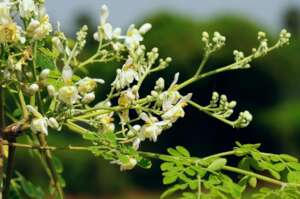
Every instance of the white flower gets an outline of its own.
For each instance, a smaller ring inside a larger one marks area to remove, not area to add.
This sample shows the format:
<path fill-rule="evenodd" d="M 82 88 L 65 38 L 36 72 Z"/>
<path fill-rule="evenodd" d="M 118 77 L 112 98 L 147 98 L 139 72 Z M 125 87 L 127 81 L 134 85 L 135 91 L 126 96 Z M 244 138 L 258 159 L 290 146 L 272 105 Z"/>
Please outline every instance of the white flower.
<path fill-rule="evenodd" d="M 146 34 L 152 27 L 153 26 L 149 23 L 147 23 L 143 24 L 139 29 L 139 32 L 142 34 Z"/>
<path fill-rule="evenodd" d="M 48 131 L 47 126 L 48 128 L 47 119 L 45 118 L 34 118 L 31 123 L 31 129 L 34 133 L 38 133 L 38 132 L 42 133 L 46 135 L 48 135 Z"/>
<path fill-rule="evenodd" d="M 181 98 L 181 100 L 175 105 L 163 114 L 162 117 L 164 120 L 168 120 L 172 122 L 172 123 L 176 121 L 177 119 L 181 117 L 181 118 L 184 117 L 185 113 L 183 107 L 187 105 L 187 101 L 191 99 L 192 95 L 193 94 L 189 94 Z"/>
<path fill-rule="evenodd" d="M 30 18 L 33 13 L 36 14 L 37 14 L 37 9 L 35 5 L 33 0 L 20 0 L 19 5 L 20 16 L 24 18 Z"/>
<path fill-rule="evenodd" d="M 155 142 L 157 141 L 157 137 L 162 133 L 163 129 L 164 126 L 168 125 L 169 122 L 167 121 L 158 121 L 158 119 L 157 118 L 152 116 L 150 118 L 147 114 L 143 113 L 140 116 L 142 120 L 144 120 L 146 123 L 142 126 L 141 131 L 141 136 L 144 136 L 142 137 L 147 138 Z"/>
<path fill-rule="evenodd" d="M 50 117 L 48 120 L 48 124 L 51 128 L 55 129 L 59 129 L 59 125 L 57 121 L 54 117 Z"/>
<path fill-rule="evenodd" d="M 103 84 L 106 82 L 102 79 L 101 79 L 85 77 L 85 78 L 82 79 L 76 83 L 78 86 L 78 92 L 79 90 L 80 94 L 84 94 L 89 93 L 93 91 L 94 91 L 97 86 L 97 83 L 102 84 Z"/>
<path fill-rule="evenodd" d="M 114 121 L 113 118 L 113 113 L 114 115 L 113 111 L 112 113 L 100 115 L 97 117 L 97 121 L 98 120 L 100 124 L 99 125 L 99 132 L 104 132 L 102 133 L 109 132 L 114 132 L 115 128 L 115 125 L 113 121 Z"/>
<path fill-rule="evenodd" d="M 113 85 L 115 85 L 117 90 L 119 90 L 125 88 L 125 87 L 130 85 L 134 80 L 138 81 L 139 80 L 139 76 L 137 71 L 134 68 L 134 66 L 132 58 L 128 58 L 125 64 L 123 65 L 122 70 L 118 69 L 117 72 L 117 76 L 114 82 L 113 81 Z"/>
<path fill-rule="evenodd" d="M 84 104 L 88 104 L 92 102 L 95 98 L 95 93 L 94 92 L 90 92 L 90 93 L 85 94 L 82 99 L 82 101 Z"/>
<path fill-rule="evenodd" d="M 78 100 L 80 97 L 78 93 L 78 91 L 76 87 L 74 86 L 65 86 L 61 88 L 60 88 L 58 92 L 58 96 L 60 100 L 66 104 L 71 105 L 75 104 Z"/>
<path fill-rule="evenodd" d="M 112 161 L 111 163 L 115 163 L 119 165 L 120 165 L 120 169 L 121 171 L 132 170 L 137 164 L 137 160 L 135 158 L 127 156 L 126 156 L 121 160 Z"/>
<path fill-rule="evenodd" d="M 118 27 L 114 29 L 113 34 L 113 38 L 116 38 L 117 39 L 121 37 L 121 35 L 122 29 Z"/>
<path fill-rule="evenodd" d="M 138 46 L 141 41 L 143 41 L 143 38 L 139 30 L 135 28 L 134 24 L 130 25 L 127 31 L 127 35 L 124 37 L 125 41 L 125 46 L 126 44 L 127 48 L 132 49 Z"/>
<path fill-rule="evenodd" d="M 10 15 L 10 9 L 11 3 L 8 1 L 3 1 L 5 2 L 0 2 L 0 24 L 2 25 L 12 23 L 12 19 Z"/>
<path fill-rule="evenodd" d="M 49 16 L 47 15 L 45 15 L 41 17 L 40 20 L 32 19 L 31 20 L 28 26 L 27 30 L 27 34 L 35 40 L 40 40 L 47 36 L 51 31 L 52 33 L 52 26 L 49 22 Z"/>
<path fill-rule="evenodd" d="M 109 16 L 109 11 L 107 6 L 106 5 L 102 5 L 101 9 L 100 10 L 100 21 L 103 26 L 106 22 Z"/>
<path fill-rule="evenodd" d="M 162 92 L 159 96 L 159 101 L 161 102 L 163 111 L 165 112 L 172 108 L 176 103 L 180 100 L 181 96 L 179 92 L 175 90 L 174 89 L 178 81 L 179 75 L 179 73 L 176 73 L 173 81 L 167 91 Z"/>
<path fill-rule="evenodd" d="M 127 107 L 128 105 L 132 104 L 132 103 L 137 97 L 136 93 L 134 93 L 133 89 L 129 88 L 128 89 L 122 92 L 121 95 L 118 100 L 118 104 L 121 106 Z"/>

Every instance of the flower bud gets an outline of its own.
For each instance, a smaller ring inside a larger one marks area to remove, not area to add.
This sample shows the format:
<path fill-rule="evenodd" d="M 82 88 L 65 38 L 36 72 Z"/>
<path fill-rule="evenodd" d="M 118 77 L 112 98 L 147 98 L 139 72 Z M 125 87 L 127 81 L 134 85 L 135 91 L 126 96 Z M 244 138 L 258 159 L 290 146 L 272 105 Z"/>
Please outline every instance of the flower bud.
<path fill-rule="evenodd" d="M 144 24 L 140 27 L 139 32 L 142 34 L 146 34 L 152 27 L 153 26 L 149 23 L 146 23 Z"/>
<path fill-rule="evenodd" d="M 59 125 L 57 121 L 54 117 L 50 117 L 48 120 L 48 124 L 51 128 L 56 129 L 60 128 L 59 127 Z"/>
<path fill-rule="evenodd" d="M 31 125 L 31 130 L 35 133 L 44 133 L 42 134 L 48 135 L 48 131 L 47 126 L 48 126 L 47 121 L 45 118 L 36 118 L 32 120 Z"/>
<path fill-rule="evenodd" d="M 129 157 L 128 161 L 125 163 L 121 163 L 121 168 L 120 166 L 121 171 L 130 170 L 131 170 L 136 166 L 137 162 L 137 160 L 135 158 Z"/>
<path fill-rule="evenodd" d="M 52 85 L 48 85 L 47 88 L 48 93 L 50 97 L 54 97 L 56 94 L 56 90 L 54 86 Z"/>
<path fill-rule="evenodd" d="M 41 79 L 47 79 L 50 73 L 50 69 L 45 69 L 41 71 L 40 76 Z"/>
<path fill-rule="evenodd" d="M 32 96 L 33 95 L 39 90 L 39 85 L 35 83 L 34 83 L 30 85 L 29 88 L 29 92 Z"/>
<path fill-rule="evenodd" d="M 95 98 L 95 96 L 94 92 L 89 93 L 85 94 L 82 100 L 82 101 L 84 104 L 88 104 L 92 102 Z"/>

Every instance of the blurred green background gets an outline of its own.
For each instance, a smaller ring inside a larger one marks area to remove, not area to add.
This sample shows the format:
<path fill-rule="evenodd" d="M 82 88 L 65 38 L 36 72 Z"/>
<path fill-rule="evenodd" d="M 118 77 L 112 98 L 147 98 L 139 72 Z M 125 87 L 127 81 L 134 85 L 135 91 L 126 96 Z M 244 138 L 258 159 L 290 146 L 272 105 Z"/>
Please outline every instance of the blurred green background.
<path fill-rule="evenodd" d="M 254 62 L 251 69 L 226 73 L 211 77 L 186 88 L 183 92 L 194 92 L 193 99 L 203 104 L 208 103 L 212 91 L 226 94 L 231 99 L 238 100 L 238 107 L 236 111 L 248 110 L 254 114 L 254 120 L 249 128 L 239 130 L 233 129 L 191 108 L 187 108 L 187 113 L 185 118 L 178 121 L 175 126 L 161 136 L 157 143 L 147 143 L 142 146 L 142 150 L 147 150 L 164 153 L 166 148 L 178 145 L 186 146 L 195 156 L 202 156 L 231 149 L 236 141 L 244 143 L 262 143 L 262 150 L 272 152 L 289 153 L 299 156 L 300 152 L 300 60 L 300 10 L 292 6 L 286 8 L 280 17 L 281 25 L 291 31 L 293 35 L 290 46 L 278 50 L 265 57 Z M 167 81 L 171 81 L 175 72 L 179 71 L 181 80 L 188 78 L 194 73 L 202 56 L 201 31 L 213 32 L 217 30 L 227 37 L 227 46 L 210 59 L 205 70 L 209 70 L 217 66 L 221 66 L 231 63 L 233 59 L 232 51 L 236 49 L 249 53 L 257 43 L 256 37 L 257 31 L 262 30 L 267 32 L 273 42 L 278 33 L 242 15 L 231 12 L 219 14 L 215 17 L 210 17 L 205 20 L 185 15 L 169 9 L 164 11 L 159 11 L 136 19 L 133 23 L 140 24 L 150 21 L 154 28 L 145 36 L 145 43 L 148 48 L 158 47 L 162 57 L 171 56 L 173 60 L 171 66 L 157 76 L 148 79 L 145 86 L 145 90 L 153 87 L 155 79 L 160 76 L 164 77 Z M 64 176 L 67 183 L 66 192 L 70 198 L 98 198 L 103 199 L 118 198 L 125 199 L 146 198 L 157 198 L 162 186 L 158 162 L 154 162 L 152 170 L 137 169 L 129 172 L 120 172 L 118 166 L 113 166 L 106 162 L 87 153 L 56 152 L 57 157 L 62 158 L 64 166 Z M 17 169 L 23 172 L 37 183 L 43 181 L 46 177 L 39 164 L 27 164 L 28 161 L 36 161 L 26 152 L 18 149 Z M 104 97 L 120 63 L 109 63 L 111 64 L 89 66 L 89 76 L 104 78 L 108 83 L 97 90 L 97 97 L 100 99 Z M 62 134 L 50 134 L 49 139 L 51 145 L 81 144 L 80 138 L 67 133 Z M 86 24 L 90 25 L 90 37 L 95 30 L 97 23 L 87 12 L 80 12 L 73 20 L 77 27 Z M 89 39 L 84 57 L 94 53 L 96 43 Z M 69 35 L 74 35 L 74 31 L 69 30 Z"/>

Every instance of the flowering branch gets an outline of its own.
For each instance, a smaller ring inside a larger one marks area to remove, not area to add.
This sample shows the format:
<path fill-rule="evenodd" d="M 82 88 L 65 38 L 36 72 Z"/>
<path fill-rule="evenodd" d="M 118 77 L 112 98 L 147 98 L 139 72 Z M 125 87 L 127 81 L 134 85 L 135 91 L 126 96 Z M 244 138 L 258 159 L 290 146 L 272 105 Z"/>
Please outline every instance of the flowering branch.
<path fill-rule="evenodd" d="M 285 155 L 266 154 L 259 151 L 256 145 L 239 145 L 234 150 L 201 158 L 191 157 L 188 151 L 182 147 L 168 150 L 169 155 L 158 154 L 139 151 L 144 141 L 156 142 L 161 134 L 172 127 L 179 119 L 185 117 L 185 107 L 189 105 L 235 128 L 243 128 L 248 126 L 253 119 L 249 111 L 242 111 L 236 120 L 230 119 L 237 104 L 236 100 L 231 102 L 226 95 L 213 92 L 209 104 L 204 106 L 192 100 L 192 93 L 182 94 L 182 88 L 207 77 L 227 71 L 250 68 L 250 62 L 288 43 L 291 36 L 285 29 L 281 31 L 277 43 L 270 47 L 265 33 L 259 31 L 258 36 L 259 45 L 246 57 L 242 51 L 234 50 L 234 63 L 203 73 L 205 65 L 214 52 L 222 49 L 225 45 L 226 37 L 215 31 L 211 39 L 209 33 L 203 31 L 204 56 L 194 75 L 181 83 L 177 72 L 174 76 L 174 80 L 169 84 L 161 77 L 157 79 L 153 88 L 147 95 L 141 96 L 144 81 L 152 74 L 168 67 L 173 59 L 160 57 L 158 48 L 148 49 L 142 44 L 145 34 L 152 29 L 152 24 L 146 23 L 139 27 L 131 24 L 124 34 L 120 28 L 114 28 L 108 21 L 109 11 L 106 5 L 101 7 L 100 20 L 97 31 L 93 36 L 98 45 L 97 51 L 85 60 L 80 60 L 80 56 L 85 47 L 88 27 L 84 26 L 78 31 L 72 43 L 60 29 L 60 25 L 54 30 L 45 11 L 44 0 L 17 0 L 12 2 L 6 1 L 0 3 L 0 44 L 1 48 L 0 71 L 1 96 L 0 105 L 0 142 L 10 147 L 5 182 L 4 199 L 8 198 L 11 189 L 20 196 L 22 184 L 33 187 L 19 172 L 11 181 L 15 148 L 35 149 L 34 153 L 44 168 L 50 179 L 50 187 L 55 188 L 57 193 L 50 191 L 51 197 L 64 198 L 60 173 L 62 169 L 57 169 L 51 152 L 57 150 L 90 151 L 96 156 L 100 156 L 114 164 L 119 165 L 122 171 L 137 167 L 150 168 L 152 163 L 146 158 L 162 159 L 163 183 L 174 185 L 161 196 L 163 198 L 174 192 L 182 190 L 184 199 L 199 199 L 209 194 L 210 198 L 224 197 L 239 198 L 246 187 L 245 183 L 255 187 L 257 179 L 284 187 L 298 187 L 297 177 L 300 170 L 297 161 L 292 157 Z M 96 103 L 95 89 L 106 82 L 102 79 L 76 75 L 76 71 L 84 69 L 91 64 L 108 62 L 114 60 L 123 64 L 116 71 L 116 75 L 106 98 Z M 66 127 L 73 133 L 79 133 L 83 139 L 92 142 L 91 146 L 68 146 L 62 147 L 48 146 L 47 141 L 48 134 L 62 131 Z M 228 166 L 226 157 L 230 155 L 241 157 L 241 161 L 238 167 Z M 44 198 L 40 188 L 25 191 L 29 198 Z M 228 171 L 243 175 L 241 182 L 236 183 L 222 171 Z M 4 87 L 10 98 L 14 99 L 12 107 L 4 107 L 5 103 L 3 96 Z M 16 143 L 16 136 L 28 135 L 30 144 Z M 288 182 L 282 181 L 284 171 L 288 173 Z M 259 171 L 267 171 L 272 177 L 261 175 Z M 5 119 L 12 122 L 9 126 L 4 124 Z M 20 18 L 23 24 L 18 25 L 16 17 Z"/>

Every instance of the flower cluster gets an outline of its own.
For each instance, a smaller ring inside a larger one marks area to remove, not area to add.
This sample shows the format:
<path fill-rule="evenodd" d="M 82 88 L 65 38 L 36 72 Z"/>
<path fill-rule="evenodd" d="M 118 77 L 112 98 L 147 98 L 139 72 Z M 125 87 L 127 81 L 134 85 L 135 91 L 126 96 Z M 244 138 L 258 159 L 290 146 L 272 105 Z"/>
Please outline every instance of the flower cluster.
<path fill-rule="evenodd" d="M 225 45 L 226 37 L 222 35 L 218 32 L 214 32 L 213 37 L 214 38 L 210 39 L 210 36 L 208 32 L 203 32 L 202 35 L 202 41 L 205 45 L 205 51 L 209 53 L 209 54 L 215 51 L 220 49 Z"/>
<path fill-rule="evenodd" d="M 251 60 L 263 56 L 274 49 L 288 43 L 291 35 L 285 29 L 281 32 L 278 42 L 272 47 L 268 41 L 266 34 L 262 32 L 258 33 L 259 46 L 247 57 L 242 51 L 234 50 L 234 64 L 202 74 L 202 70 L 210 54 L 224 47 L 226 38 L 218 32 L 214 32 L 212 36 L 204 31 L 201 38 L 204 43 L 205 56 L 198 70 L 194 76 L 182 82 L 179 82 L 179 73 L 175 74 L 174 79 L 168 87 L 163 77 L 158 78 L 152 90 L 148 93 L 140 92 L 146 79 L 152 74 L 168 67 L 172 60 L 171 58 L 160 58 L 159 51 L 156 47 L 149 50 L 143 45 L 144 35 L 151 30 L 152 25 L 148 23 L 143 24 L 140 28 L 130 24 L 125 34 L 120 28 L 113 28 L 108 21 L 109 11 L 106 5 L 102 6 L 100 10 L 100 21 L 97 31 L 93 36 L 98 44 L 98 48 L 94 55 L 82 61 L 80 54 L 84 49 L 88 35 L 88 27 L 84 26 L 78 31 L 74 39 L 67 38 L 58 25 L 54 32 L 45 10 L 43 1 L 26 0 L 6 1 L 0 2 L 0 44 L 6 52 L 0 66 L 0 82 L 3 88 L 7 89 L 16 100 L 16 113 L 21 112 L 23 114 L 9 115 L 12 121 L 22 121 L 34 135 L 48 135 L 49 128 L 57 132 L 64 127 L 83 135 L 83 139 L 92 140 L 94 146 L 106 150 L 98 153 L 119 166 L 121 170 L 130 170 L 139 164 L 140 158 L 138 152 L 143 142 L 149 140 L 155 143 L 161 134 L 181 118 L 185 117 L 185 106 L 191 105 L 199 110 L 236 128 L 245 128 L 252 120 L 252 115 L 247 111 L 241 112 L 238 118 L 232 122 L 229 118 L 233 115 L 237 102 L 228 100 L 227 96 L 214 92 L 208 106 L 201 106 L 192 100 L 192 93 L 182 93 L 181 88 L 210 75 L 230 70 L 249 68 Z M 85 76 L 78 72 L 90 64 L 104 63 L 115 60 L 121 65 L 116 71 L 115 80 L 110 84 L 111 88 L 106 98 L 97 102 L 95 93 L 98 85 L 106 82 L 102 79 Z M 17 16 L 22 19 L 23 24 L 17 25 Z"/>

